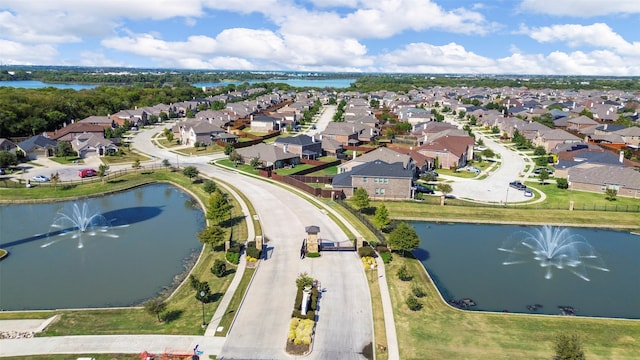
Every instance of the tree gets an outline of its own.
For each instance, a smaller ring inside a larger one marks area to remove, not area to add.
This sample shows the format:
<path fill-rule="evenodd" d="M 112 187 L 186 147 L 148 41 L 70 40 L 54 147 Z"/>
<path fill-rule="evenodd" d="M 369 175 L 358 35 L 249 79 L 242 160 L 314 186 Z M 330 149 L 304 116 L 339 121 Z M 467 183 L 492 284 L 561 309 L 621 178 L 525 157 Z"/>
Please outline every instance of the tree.
<path fill-rule="evenodd" d="M 585 355 L 582 346 L 580 337 L 576 334 L 569 334 L 561 333 L 556 336 L 554 347 L 555 351 L 554 360 L 585 360 Z"/>
<path fill-rule="evenodd" d="M 215 190 L 209 197 L 207 206 L 206 217 L 208 219 L 214 224 L 217 225 L 228 219 L 231 214 L 231 209 L 232 207 L 228 200 L 226 196 L 218 190 Z"/>
<path fill-rule="evenodd" d="M 98 175 L 102 180 L 103 184 L 104 182 L 104 178 L 109 168 L 109 166 L 104 164 L 101 164 L 98 168 Z"/>
<path fill-rule="evenodd" d="M 225 261 L 218 259 L 216 259 L 213 265 L 210 270 L 212 274 L 213 274 L 219 278 L 221 278 L 225 276 L 226 272 L 226 265 Z"/>
<path fill-rule="evenodd" d="M 161 300 L 159 299 L 152 299 L 144 303 L 144 308 L 149 314 L 157 316 L 158 321 L 160 322 L 162 321 L 160 315 L 166 310 L 167 304 Z"/>
<path fill-rule="evenodd" d="M 390 233 L 388 241 L 390 246 L 394 250 L 398 250 L 402 252 L 402 256 L 405 256 L 405 252 L 410 252 L 416 249 L 420 245 L 420 240 L 415 230 L 405 222 L 400 222 L 396 228 Z"/>
<path fill-rule="evenodd" d="M 216 183 L 210 180 L 206 180 L 204 183 L 204 191 L 209 194 L 213 193 L 216 189 L 217 188 Z"/>
<path fill-rule="evenodd" d="M 543 168 L 544 169 L 541 169 L 539 174 L 538 177 L 540 181 L 540 183 L 544 184 L 547 179 L 549 179 L 549 173 L 547 169 Z"/>
<path fill-rule="evenodd" d="M 173 132 L 169 131 L 166 135 L 166 137 L 167 141 L 171 143 L 171 141 L 172 143 L 174 139 L 174 135 Z"/>
<path fill-rule="evenodd" d="M 224 154 L 228 156 L 233 152 L 235 148 L 233 146 L 231 143 L 227 143 L 225 146 L 224 150 Z"/>
<path fill-rule="evenodd" d="M 242 156 L 234 149 L 229 155 L 229 160 L 235 163 L 243 162 L 242 161 Z"/>
<path fill-rule="evenodd" d="M 75 156 L 77 155 L 75 151 L 73 149 L 70 142 L 64 141 L 59 141 L 58 144 L 56 152 L 56 156 L 58 157 L 62 157 Z"/>
<path fill-rule="evenodd" d="M 542 156 L 547 154 L 546 149 L 545 150 L 544 146 L 537 146 L 534 150 L 533 154 L 536 156 Z"/>
<path fill-rule="evenodd" d="M 437 186 L 437 190 L 439 191 L 445 196 L 452 192 L 452 188 L 451 185 L 444 183 L 439 183 Z"/>
<path fill-rule="evenodd" d="M 355 206 L 361 211 L 366 208 L 368 208 L 370 204 L 370 200 L 369 196 L 367 192 L 364 188 L 356 188 L 353 193 L 352 200 Z"/>
<path fill-rule="evenodd" d="M 6 168 L 17 165 L 17 158 L 16 154 L 6 150 L 1 150 L 0 153 L 0 168 Z"/>
<path fill-rule="evenodd" d="M 135 169 L 141 168 L 140 167 L 140 161 L 141 160 L 137 159 L 132 163 L 132 168 Z"/>
<path fill-rule="evenodd" d="M 391 221 L 389 217 L 389 213 L 384 204 L 383 204 L 377 208 L 374 217 L 373 221 L 376 226 L 377 227 L 382 230 L 383 230 L 388 227 Z"/>
<path fill-rule="evenodd" d="M 58 190 L 57 189 L 57 185 L 60 180 L 60 176 L 58 172 L 54 173 L 52 173 L 50 177 L 50 182 L 51 180 L 52 185 L 54 185 L 54 191 Z"/>
<path fill-rule="evenodd" d="M 187 176 L 191 181 L 193 178 L 198 176 L 199 172 L 199 170 L 194 166 L 188 166 L 183 169 L 183 175 Z"/>
<path fill-rule="evenodd" d="M 164 168 L 165 166 L 165 168 L 170 166 L 170 161 L 167 159 L 163 159 L 161 163 Z"/>
<path fill-rule="evenodd" d="M 296 280 L 296 284 L 297 288 L 302 289 L 306 287 L 311 286 L 313 285 L 313 281 L 314 279 L 305 272 L 299 274 Z"/>
<path fill-rule="evenodd" d="M 568 182 L 569 181 L 565 178 L 556 178 L 556 186 L 561 189 L 567 189 L 569 185 Z"/>
<path fill-rule="evenodd" d="M 495 157 L 495 154 L 493 150 L 488 148 L 485 148 L 481 153 L 481 155 L 485 158 L 491 158 Z"/>
<path fill-rule="evenodd" d="M 255 169 L 261 166 L 262 165 L 262 161 L 257 157 L 253 157 L 250 161 L 250 165 Z"/>
<path fill-rule="evenodd" d="M 217 225 L 210 225 L 198 233 L 197 236 L 199 238 L 200 242 L 206 245 L 211 245 L 212 249 L 223 244 L 226 238 L 226 232 L 221 226 Z"/>
<path fill-rule="evenodd" d="M 605 192 L 605 199 L 611 201 L 615 201 L 617 196 L 617 190 L 613 188 L 607 188 Z"/>

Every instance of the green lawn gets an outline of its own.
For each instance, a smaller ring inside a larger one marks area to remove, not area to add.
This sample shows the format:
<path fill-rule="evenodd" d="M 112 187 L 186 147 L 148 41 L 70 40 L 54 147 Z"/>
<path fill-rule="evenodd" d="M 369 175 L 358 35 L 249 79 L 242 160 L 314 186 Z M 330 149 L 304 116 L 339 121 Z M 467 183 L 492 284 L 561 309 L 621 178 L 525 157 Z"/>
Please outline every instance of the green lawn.
<path fill-rule="evenodd" d="M 553 355 L 553 342 L 557 333 L 577 333 L 581 336 L 587 359 L 637 359 L 640 354 L 640 325 L 637 321 L 551 316 L 541 316 L 463 311 L 449 307 L 440 298 L 436 289 L 417 260 L 402 258 L 395 253 L 392 262 L 386 267 L 392 300 L 401 359 L 551 359 Z M 408 309 L 404 299 L 411 293 L 412 282 L 418 284 L 426 290 L 427 296 L 419 300 L 423 305 L 422 309 L 414 312 Z M 396 274 L 400 265 L 406 265 L 414 279 L 409 282 L 399 280 Z"/>
<path fill-rule="evenodd" d="M 299 164 L 294 167 L 276 169 L 275 172 L 279 175 L 280 175 L 284 176 L 294 174 L 300 171 L 308 169 L 313 167 L 312 165 L 306 164 Z"/>

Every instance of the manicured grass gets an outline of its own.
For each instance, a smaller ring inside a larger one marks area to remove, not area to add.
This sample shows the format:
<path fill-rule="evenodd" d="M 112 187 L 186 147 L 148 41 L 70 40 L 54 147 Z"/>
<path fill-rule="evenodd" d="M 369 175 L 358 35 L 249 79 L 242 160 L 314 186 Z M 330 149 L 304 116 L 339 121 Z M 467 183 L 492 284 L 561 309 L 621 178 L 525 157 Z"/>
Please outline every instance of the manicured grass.
<path fill-rule="evenodd" d="M 137 160 L 141 162 L 152 160 L 148 156 L 135 152 L 130 151 L 126 151 L 124 155 L 102 156 L 101 161 L 107 165 L 114 164 L 132 163 Z"/>
<path fill-rule="evenodd" d="M 198 147 L 197 150 L 194 146 L 180 148 L 180 149 L 173 150 L 181 155 L 188 156 L 196 156 L 209 155 L 223 152 L 224 150 L 223 148 L 215 144 L 210 146 L 204 147 Z"/>
<path fill-rule="evenodd" d="M 229 168 L 236 169 L 240 172 L 244 172 L 249 174 L 258 175 L 258 170 L 254 169 L 250 164 L 239 164 L 238 163 L 237 168 L 234 163 L 228 159 L 220 159 L 215 162 L 215 163 Z"/>
<path fill-rule="evenodd" d="M 592 319 L 576 317 L 541 316 L 463 311 L 451 308 L 444 304 L 418 260 L 401 258 L 394 253 L 394 259 L 386 268 L 394 310 L 401 359 L 550 359 L 553 355 L 553 342 L 557 333 L 580 333 L 587 359 L 636 359 L 640 353 L 640 327 L 636 321 L 605 319 Z M 411 282 L 416 282 L 426 290 L 427 296 L 419 300 L 423 305 L 422 309 L 416 312 L 409 310 L 405 302 L 407 295 L 411 293 Z M 402 265 L 406 265 L 414 279 L 408 282 L 400 281 L 396 275 L 398 268 Z"/>
<path fill-rule="evenodd" d="M 294 174 L 300 171 L 313 167 L 312 165 L 306 164 L 300 164 L 293 167 L 276 169 L 275 172 L 279 175 L 285 176 L 288 175 Z"/>
<path fill-rule="evenodd" d="M 495 223 L 548 224 L 561 224 L 583 226 L 594 226 L 601 225 L 607 227 L 631 230 L 640 230 L 639 213 L 604 211 L 574 211 L 545 208 L 527 208 L 523 206 L 511 206 L 507 207 L 493 206 L 456 206 L 452 204 L 463 204 L 462 200 L 446 199 L 447 206 L 439 206 L 439 197 L 427 197 L 424 202 L 399 201 L 395 202 L 384 202 L 391 218 L 398 219 L 432 221 L 450 221 Z M 383 202 L 372 202 L 370 206 L 378 206 Z"/>
<path fill-rule="evenodd" d="M 215 336 L 226 336 L 233 321 L 235 317 L 253 276 L 256 270 L 252 268 L 247 267 L 244 272 L 243 276 L 240 282 L 236 291 L 233 296 L 225 313 L 219 323 L 219 327 L 223 328 L 222 332 L 217 332 Z"/>
<path fill-rule="evenodd" d="M 378 283 L 378 271 L 366 270 L 367 279 L 369 286 L 372 303 L 371 302 L 372 309 L 374 332 L 375 342 L 373 345 L 374 350 L 376 353 L 376 359 L 381 360 L 388 359 L 388 352 L 380 349 L 376 346 L 379 344 L 387 347 L 387 343 L 384 314 L 382 306 L 382 302 L 379 284 Z"/>
<path fill-rule="evenodd" d="M 77 157 L 50 157 L 49 159 L 60 164 L 80 164 L 84 163 L 84 159 Z"/>
<path fill-rule="evenodd" d="M 308 174 L 310 176 L 319 176 L 332 175 L 336 175 L 337 173 L 337 166 L 332 166 L 327 168 Z"/>

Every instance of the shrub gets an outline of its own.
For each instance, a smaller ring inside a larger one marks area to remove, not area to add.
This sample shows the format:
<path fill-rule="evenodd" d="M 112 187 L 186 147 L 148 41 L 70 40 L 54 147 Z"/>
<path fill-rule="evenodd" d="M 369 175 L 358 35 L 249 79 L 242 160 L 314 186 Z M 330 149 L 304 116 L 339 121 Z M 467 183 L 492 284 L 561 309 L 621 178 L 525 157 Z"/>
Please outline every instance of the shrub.
<path fill-rule="evenodd" d="M 390 252 L 390 251 L 386 244 L 379 244 L 375 246 L 375 250 L 380 254 Z"/>
<path fill-rule="evenodd" d="M 240 245 L 236 244 L 232 244 L 228 250 L 228 252 L 235 253 L 240 253 L 242 249 Z"/>
<path fill-rule="evenodd" d="M 305 271 L 304 273 L 300 273 L 297 279 L 296 280 L 296 285 L 298 289 L 302 289 L 308 286 L 311 287 L 313 286 L 313 278 L 309 276 Z"/>
<path fill-rule="evenodd" d="M 409 295 L 406 300 L 406 303 L 410 310 L 415 311 L 419 310 L 422 308 L 422 304 L 418 301 L 416 297 L 412 295 Z"/>
<path fill-rule="evenodd" d="M 210 269 L 213 274 L 219 278 L 224 277 L 226 273 L 226 263 L 220 259 L 216 259 L 211 269 Z"/>
<path fill-rule="evenodd" d="M 412 292 L 417 298 L 421 298 L 425 296 L 426 294 L 425 290 L 417 284 L 414 283 L 412 287 Z"/>
<path fill-rule="evenodd" d="M 565 178 L 556 178 L 556 186 L 561 189 L 567 189 L 569 185 L 568 182 L 569 181 Z"/>
<path fill-rule="evenodd" d="M 406 265 L 403 265 L 398 269 L 397 274 L 398 278 L 403 281 L 408 281 L 412 279 L 412 277 L 409 273 L 407 268 Z"/>
<path fill-rule="evenodd" d="M 358 248 L 358 253 L 361 258 L 366 257 L 375 257 L 375 251 L 372 247 L 368 246 L 364 246 L 359 249 Z"/>
<path fill-rule="evenodd" d="M 384 263 L 387 264 L 391 262 L 392 256 L 391 252 L 387 251 L 388 252 L 384 252 L 380 253 L 380 256 Z"/>
<path fill-rule="evenodd" d="M 236 265 L 239 263 L 240 255 L 239 253 L 229 251 L 229 252 L 226 253 L 226 257 L 227 261 L 233 264 L 237 264 Z"/>
<path fill-rule="evenodd" d="M 367 270 L 375 269 L 377 264 L 375 259 L 373 257 L 367 256 L 366 257 L 362 257 L 361 260 L 366 271 Z"/>
<path fill-rule="evenodd" d="M 308 253 L 307 252 L 306 257 L 312 258 L 316 258 L 321 256 L 319 252 L 310 252 L 312 253 Z"/>
<path fill-rule="evenodd" d="M 260 258 L 261 252 L 259 249 L 255 248 L 255 244 L 254 246 L 248 246 L 246 250 L 247 257 L 248 256 L 249 256 L 256 259 Z"/>

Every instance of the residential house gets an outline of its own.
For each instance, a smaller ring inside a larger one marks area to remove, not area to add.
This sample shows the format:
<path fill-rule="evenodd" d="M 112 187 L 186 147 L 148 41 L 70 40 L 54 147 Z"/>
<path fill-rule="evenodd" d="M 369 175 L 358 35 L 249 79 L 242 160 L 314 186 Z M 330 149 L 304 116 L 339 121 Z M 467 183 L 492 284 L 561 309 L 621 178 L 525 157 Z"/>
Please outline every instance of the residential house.
<path fill-rule="evenodd" d="M 338 165 L 337 170 L 338 174 L 350 171 L 355 167 L 360 165 L 374 161 L 382 161 L 386 163 L 394 163 L 398 162 L 402 164 L 405 169 L 411 170 L 415 173 L 416 166 L 410 156 L 385 147 L 379 147 L 376 149 L 358 156 L 353 159 Z"/>
<path fill-rule="evenodd" d="M 127 120 L 130 126 L 135 126 L 140 127 L 148 123 L 148 118 L 149 114 L 145 111 L 141 109 L 136 108 L 132 110 L 122 110 L 117 113 L 110 116 L 111 119 L 120 126 L 123 126 Z"/>
<path fill-rule="evenodd" d="M 47 137 L 53 140 L 71 142 L 78 136 L 83 134 L 88 135 L 94 135 L 98 137 L 104 138 L 105 127 L 103 125 L 79 122 L 75 122 L 65 126 L 62 128 L 46 134 Z"/>
<path fill-rule="evenodd" d="M 612 189 L 616 190 L 618 196 L 622 196 L 636 198 L 640 198 L 640 172 L 628 167 L 615 166 L 603 164 L 586 163 L 581 165 L 575 166 L 568 170 L 567 178 L 569 185 L 569 189 L 594 192 L 599 193 L 604 193 L 608 189 Z"/>
<path fill-rule="evenodd" d="M 293 153 L 304 159 L 315 159 L 322 155 L 322 143 L 313 136 L 303 135 L 297 135 L 299 136 L 287 137 L 279 137 L 274 143 L 275 146 L 281 149 L 286 153 Z"/>
<path fill-rule="evenodd" d="M 103 156 L 115 153 L 118 151 L 118 146 L 111 140 L 98 135 L 85 133 L 76 135 L 74 139 L 70 142 L 73 148 L 78 154 L 79 158 L 85 158 L 99 156 Z"/>
<path fill-rule="evenodd" d="M 48 138 L 42 135 L 36 135 L 25 140 L 17 144 L 17 148 L 24 153 L 25 157 L 30 160 L 36 160 L 42 158 L 54 157 L 57 149 L 57 141 Z"/>
<path fill-rule="evenodd" d="M 15 154 L 16 152 L 17 146 L 15 143 L 8 139 L 4 138 L 0 138 L 0 151 L 7 151 Z"/>
<path fill-rule="evenodd" d="M 347 197 L 352 197 L 354 189 L 359 188 L 365 189 L 371 199 L 410 199 L 413 195 L 412 191 L 413 173 L 412 169 L 406 169 L 402 162 L 388 163 L 379 160 L 376 160 L 353 167 L 350 171 L 339 174 L 334 177 L 332 181 L 332 187 L 337 190 L 342 190 Z"/>
<path fill-rule="evenodd" d="M 533 139 L 533 146 L 543 146 L 548 153 L 557 146 L 563 144 L 570 144 L 581 143 L 582 139 L 563 130 L 558 129 L 554 129 L 540 135 Z"/>
<path fill-rule="evenodd" d="M 275 130 L 279 130 L 279 119 L 274 117 L 261 114 L 251 115 L 251 131 L 256 132 L 267 133 Z"/>
<path fill-rule="evenodd" d="M 568 119 L 567 124 L 568 122 L 567 129 L 569 130 L 573 130 L 578 132 L 586 128 L 591 127 L 595 125 L 599 125 L 600 124 L 596 121 L 586 116 L 583 115 L 578 117 Z"/>
<path fill-rule="evenodd" d="M 467 136 L 449 136 L 447 135 L 425 143 L 415 149 L 417 152 L 429 158 L 433 158 L 438 168 L 456 169 L 466 166 L 467 162 L 473 159 L 473 146 L 475 142 L 473 137 Z"/>
<path fill-rule="evenodd" d="M 263 167 L 272 167 L 275 169 L 282 168 L 286 166 L 294 166 L 300 163 L 300 158 L 298 155 L 288 152 L 286 153 L 280 148 L 270 144 L 260 143 L 252 146 L 236 149 L 237 153 L 241 156 L 243 162 L 249 164 L 255 158 L 259 159 Z"/>
<path fill-rule="evenodd" d="M 368 142 L 375 138 L 375 129 L 363 124 L 359 124 L 343 122 L 329 122 L 322 134 L 323 138 L 334 140 L 339 142 L 344 146 L 351 146 L 360 144 L 362 142 Z"/>

